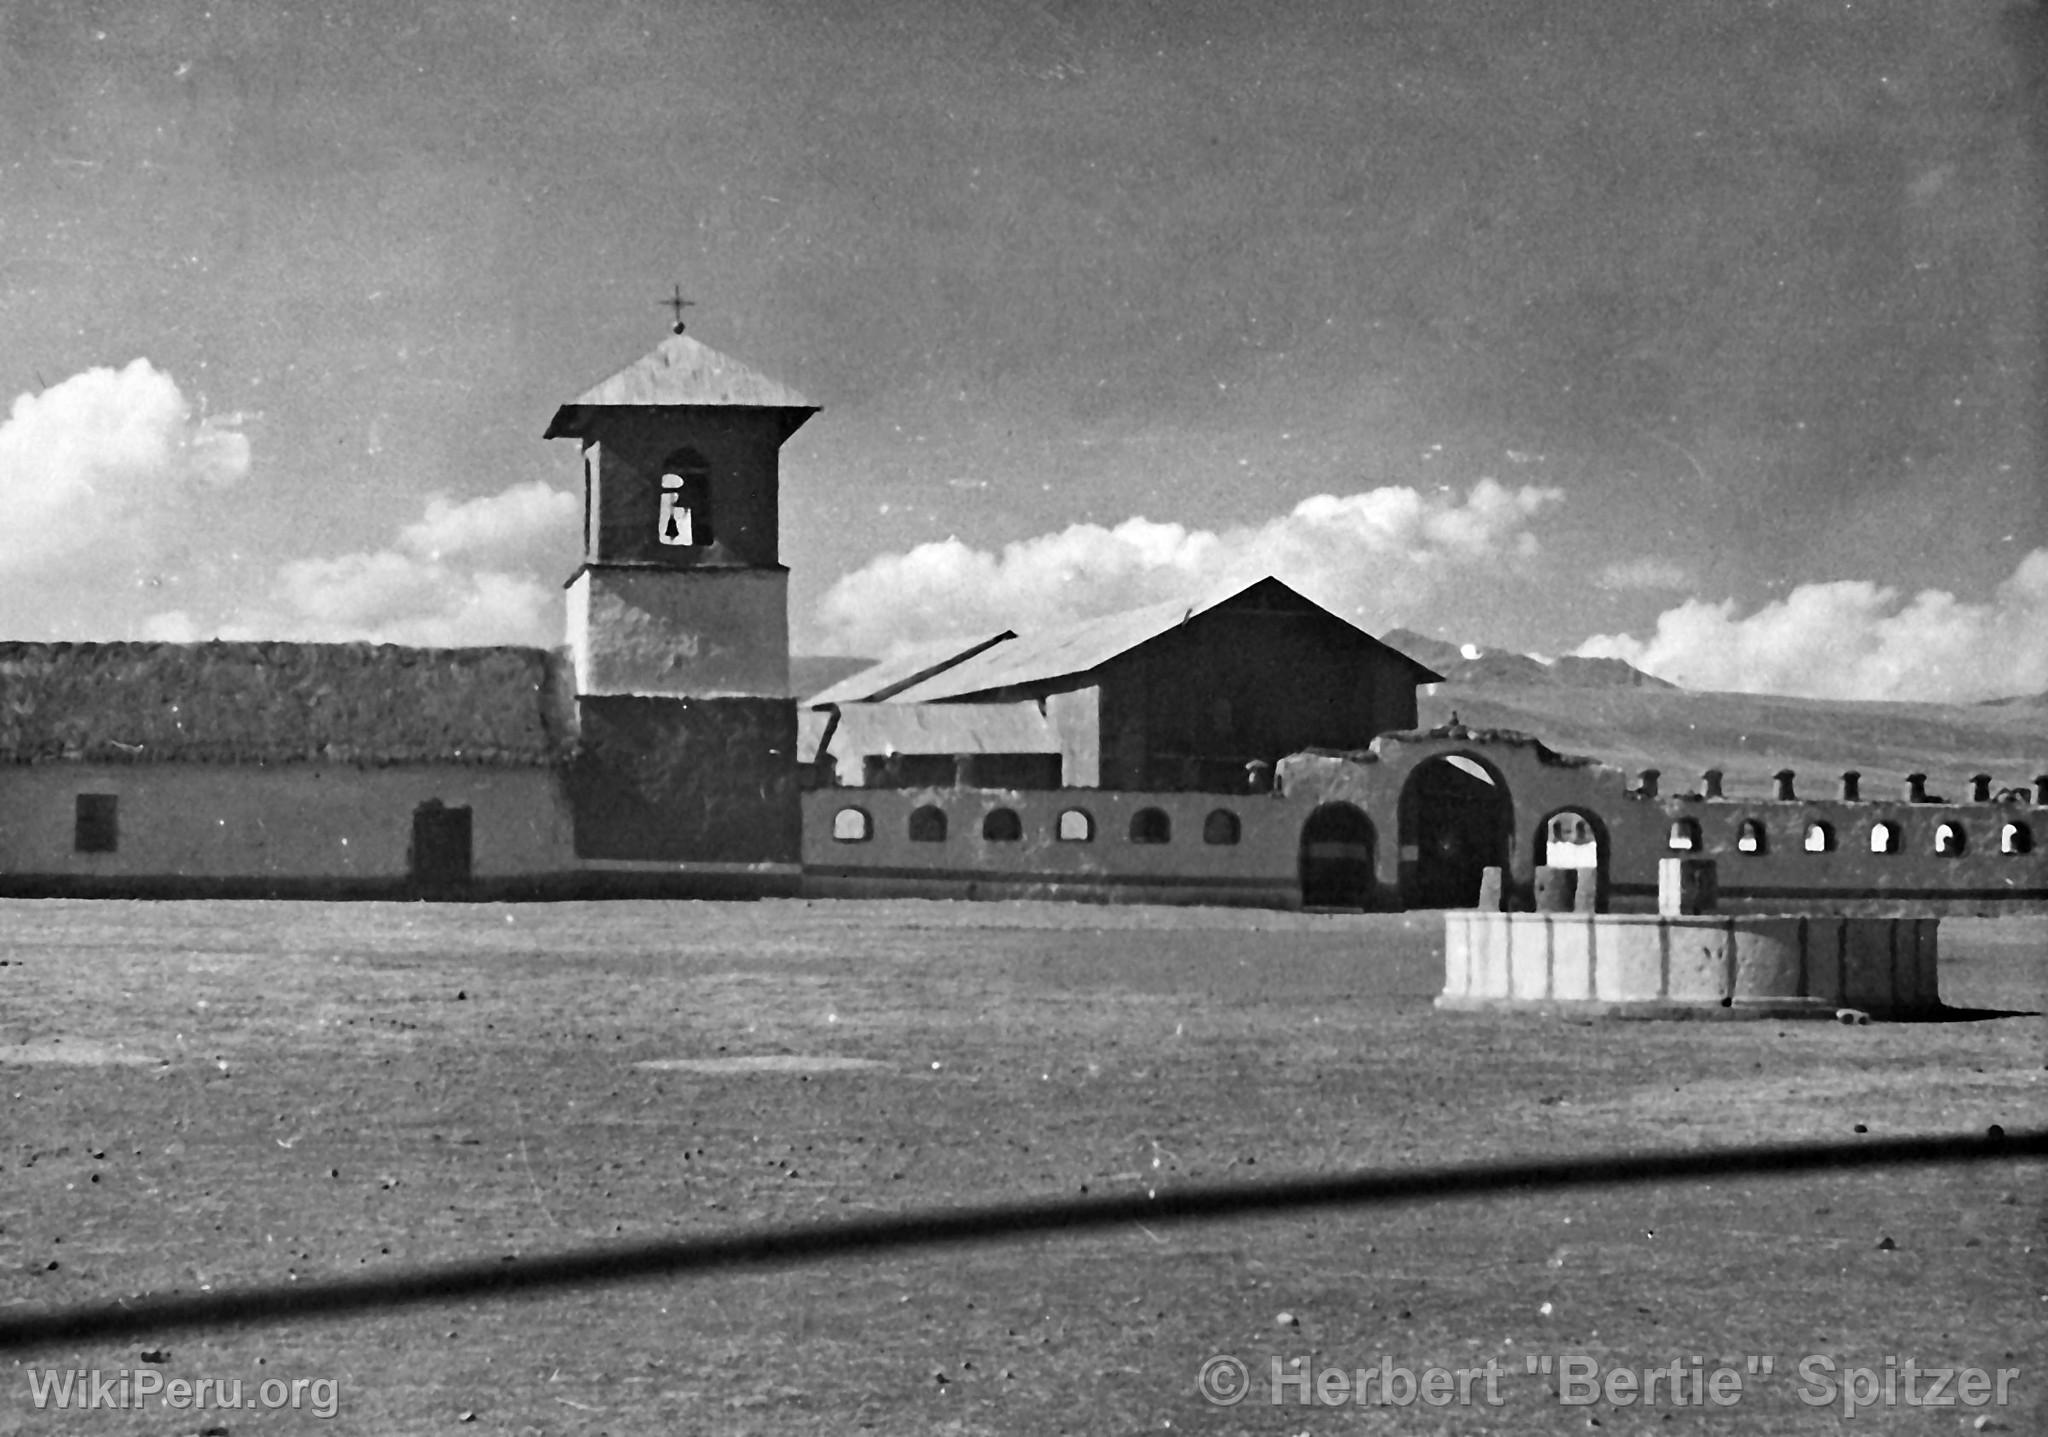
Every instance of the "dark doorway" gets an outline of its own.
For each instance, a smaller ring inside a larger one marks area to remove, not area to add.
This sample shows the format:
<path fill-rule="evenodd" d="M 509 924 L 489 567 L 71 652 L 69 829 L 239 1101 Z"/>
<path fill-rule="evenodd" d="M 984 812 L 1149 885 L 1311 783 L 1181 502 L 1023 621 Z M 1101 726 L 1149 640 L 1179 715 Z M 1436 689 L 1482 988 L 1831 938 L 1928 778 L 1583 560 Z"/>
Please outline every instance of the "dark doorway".
<path fill-rule="evenodd" d="M 461 889 L 472 877 L 472 813 L 469 807 L 448 807 L 439 800 L 429 800 L 415 808 L 409 862 L 411 879 L 416 886 L 429 892 Z"/>
<path fill-rule="evenodd" d="M 1364 812 L 1350 803 L 1336 802 L 1321 805 L 1311 813 L 1302 830 L 1299 862 L 1302 899 L 1305 908 L 1363 910 L 1375 906 L 1375 830 Z"/>
<path fill-rule="evenodd" d="M 1483 870 L 1490 866 L 1507 869 L 1512 841 L 1512 804 L 1503 783 L 1475 758 L 1447 755 L 1428 760 L 1414 768 L 1402 792 L 1400 804 L 1401 839 L 1404 849 L 1402 896 L 1406 908 L 1470 907 L 1477 904 Z"/>

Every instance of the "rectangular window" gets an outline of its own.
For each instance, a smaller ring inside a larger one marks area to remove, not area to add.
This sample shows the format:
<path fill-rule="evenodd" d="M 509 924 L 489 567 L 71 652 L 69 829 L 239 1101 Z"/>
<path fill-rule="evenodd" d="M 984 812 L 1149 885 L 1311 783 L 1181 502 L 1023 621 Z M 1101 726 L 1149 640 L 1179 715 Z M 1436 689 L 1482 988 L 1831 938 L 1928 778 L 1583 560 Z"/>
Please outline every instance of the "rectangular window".
<path fill-rule="evenodd" d="M 74 851 L 82 853 L 113 853 L 118 847 L 117 796 L 109 794 L 77 794 L 75 800 Z"/>

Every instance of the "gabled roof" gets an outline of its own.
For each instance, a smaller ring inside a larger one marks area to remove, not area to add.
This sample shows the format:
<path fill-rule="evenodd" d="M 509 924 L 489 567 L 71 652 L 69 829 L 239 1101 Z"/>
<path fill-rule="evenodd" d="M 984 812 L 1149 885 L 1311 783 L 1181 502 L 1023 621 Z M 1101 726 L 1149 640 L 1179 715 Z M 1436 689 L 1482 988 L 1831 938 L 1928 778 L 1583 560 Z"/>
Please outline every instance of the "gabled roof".
<path fill-rule="evenodd" d="M 583 409 L 614 407 L 750 407 L 792 411 L 789 432 L 819 408 L 792 389 L 683 334 L 673 334 L 649 353 L 558 409 L 544 437 L 579 437 L 583 428 Z"/>
<path fill-rule="evenodd" d="M 1301 608 L 1324 614 L 1334 621 L 1355 628 L 1270 575 L 1242 589 L 1195 600 L 1179 599 L 1026 634 L 1010 642 L 985 649 L 893 694 L 894 702 L 910 703 L 954 699 L 1083 674 L 1166 633 L 1197 616 L 1244 601 L 1256 593 L 1285 597 Z M 1414 671 L 1417 683 L 1437 681 L 1438 674 L 1357 629 L 1357 633 Z"/>
<path fill-rule="evenodd" d="M 881 702 L 997 644 L 1017 638 L 1013 630 L 1008 630 L 970 643 L 956 638 L 919 643 L 846 677 L 803 699 L 808 708 L 863 702 Z"/>
<path fill-rule="evenodd" d="M 525 648 L 416 649 L 383 644 L 203 643 L 0 643 L 0 762 L 404 763 L 449 762 L 542 767 L 567 760 L 575 745 L 573 682 L 563 655 Z"/>
<path fill-rule="evenodd" d="M 810 711 L 800 727 L 799 761 L 814 761 L 821 744 L 830 753 L 852 757 L 896 753 L 908 754 L 1061 753 L 1060 735 L 1034 702 L 1027 702 L 930 705 L 885 703 L 849 703 L 838 706 L 836 726 L 817 722 L 830 716 Z"/>

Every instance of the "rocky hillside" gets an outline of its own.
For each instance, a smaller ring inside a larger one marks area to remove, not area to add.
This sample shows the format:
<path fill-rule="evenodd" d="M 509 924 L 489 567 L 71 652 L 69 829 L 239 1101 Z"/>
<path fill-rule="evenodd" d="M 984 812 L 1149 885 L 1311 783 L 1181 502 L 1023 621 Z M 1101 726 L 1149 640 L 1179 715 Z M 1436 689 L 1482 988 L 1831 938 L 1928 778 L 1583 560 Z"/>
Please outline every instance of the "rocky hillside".
<path fill-rule="evenodd" d="M 1637 688 L 1676 689 L 1674 685 L 1648 674 L 1619 659 L 1566 656 L 1548 662 L 1506 650 L 1460 645 L 1398 628 L 1381 635 L 1380 640 L 1444 675 L 1447 682 L 1463 685 L 1534 685 L 1594 688 Z M 1467 657 L 1468 646 L 1475 656 Z"/>

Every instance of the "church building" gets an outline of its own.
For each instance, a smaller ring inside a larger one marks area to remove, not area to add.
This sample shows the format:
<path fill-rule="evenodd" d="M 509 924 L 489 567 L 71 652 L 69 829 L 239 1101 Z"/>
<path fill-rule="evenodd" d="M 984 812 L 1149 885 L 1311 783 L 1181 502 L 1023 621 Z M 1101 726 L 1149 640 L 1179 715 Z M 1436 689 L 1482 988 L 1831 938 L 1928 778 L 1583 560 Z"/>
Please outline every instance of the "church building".
<path fill-rule="evenodd" d="M 582 561 L 566 585 L 567 642 L 558 649 L 271 643 L 0 644 L 0 895 L 470 898 L 827 896 L 1030 897 L 1356 909 L 1534 903 L 1539 869 L 1582 869 L 1573 890 L 1602 908 L 1652 905 L 1660 856 L 1714 856 L 1724 905 L 1811 912 L 1906 904 L 1921 912 L 2048 907 L 2048 845 L 2034 845 L 2048 781 L 2005 791 L 1978 773 L 1967 804 L 1931 799 L 1915 773 L 1900 798 L 1867 798 L 1848 773 L 1836 798 L 1801 797 L 1787 771 L 1769 800 L 1725 795 L 1717 771 L 1682 793 L 1512 733 L 1417 727 L 1416 687 L 1439 676 L 1270 576 L 1229 592 L 1060 625 L 1033 625 L 908 652 L 798 701 L 791 693 L 786 571 L 779 553 L 779 451 L 818 408 L 785 386 L 703 345 L 678 327 L 651 352 L 556 410 L 544 437 L 576 442 L 583 487 Z"/>
<path fill-rule="evenodd" d="M 818 409 L 786 387 L 697 342 L 680 327 L 652 352 L 558 409 L 545 434 L 579 443 L 584 485 L 583 561 L 567 584 L 568 644 L 560 651 L 507 647 L 445 650 L 362 644 L 0 644 L 0 894 L 527 897 L 627 893 L 761 896 L 800 888 L 796 705 L 789 693 L 787 573 L 778 556 L 779 446 Z"/>

